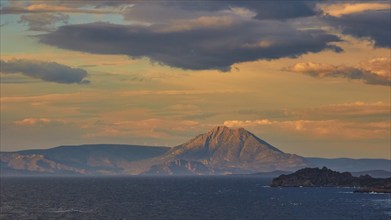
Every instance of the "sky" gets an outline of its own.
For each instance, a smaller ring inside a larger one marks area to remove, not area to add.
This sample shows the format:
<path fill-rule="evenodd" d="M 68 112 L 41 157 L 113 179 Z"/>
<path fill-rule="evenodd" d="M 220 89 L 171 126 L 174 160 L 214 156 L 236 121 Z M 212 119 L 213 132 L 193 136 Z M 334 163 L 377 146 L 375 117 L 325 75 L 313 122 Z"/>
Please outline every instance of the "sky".
<path fill-rule="evenodd" d="M 153 146 L 176 146 L 216 126 L 243 127 L 283 151 L 304 156 L 335 158 L 339 157 L 362 158 L 391 158 L 390 100 L 391 96 L 390 1 L 224 1 L 202 1 L 70 0 L 4 0 L 0 2 L 1 102 L 1 150 L 43 149 L 57 146 L 99 143 L 148 145 Z"/>

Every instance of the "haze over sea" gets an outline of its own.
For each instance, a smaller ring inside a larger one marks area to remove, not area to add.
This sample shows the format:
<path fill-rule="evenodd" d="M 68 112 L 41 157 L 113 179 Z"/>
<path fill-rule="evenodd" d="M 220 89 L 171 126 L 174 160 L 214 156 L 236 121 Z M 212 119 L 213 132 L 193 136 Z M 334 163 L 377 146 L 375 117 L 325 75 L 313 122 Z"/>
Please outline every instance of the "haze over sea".
<path fill-rule="evenodd" d="M 0 219 L 133 219 L 232 219 L 371 219 L 378 220 L 391 218 L 391 198 L 389 194 L 352 193 L 354 189 L 350 188 L 299 188 L 295 187 L 281 188 L 268 187 L 272 180 L 257 177 L 227 176 L 199 176 L 153 177 L 140 176 L 132 177 L 18 177 L 1 179 L 1 206 Z"/>

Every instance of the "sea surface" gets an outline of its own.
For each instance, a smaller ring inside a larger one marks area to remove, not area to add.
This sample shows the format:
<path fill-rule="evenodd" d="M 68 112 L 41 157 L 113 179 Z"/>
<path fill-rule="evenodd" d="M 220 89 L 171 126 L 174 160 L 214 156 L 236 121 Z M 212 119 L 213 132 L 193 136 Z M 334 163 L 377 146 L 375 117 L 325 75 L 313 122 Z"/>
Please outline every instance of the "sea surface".
<path fill-rule="evenodd" d="M 290 219 L 352 219 L 357 220 L 362 219 L 389 220 L 391 216 L 391 199 L 390 194 L 370 194 L 352 193 L 355 189 L 349 188 L 276 188 L 267 187 L 272 180 L 253 177 L 238 177 L 115 177 L 111 178 L 95 177 L 47 177 L 1 178 L 1 200 L 0 219 L 86 219 L 90 220 L 101 219 L 105 220 L 114 219 L 146 220 L 151 219 L 176 219 L 180 220 L 197 219 L 275 219 L 279 220 Z"/>

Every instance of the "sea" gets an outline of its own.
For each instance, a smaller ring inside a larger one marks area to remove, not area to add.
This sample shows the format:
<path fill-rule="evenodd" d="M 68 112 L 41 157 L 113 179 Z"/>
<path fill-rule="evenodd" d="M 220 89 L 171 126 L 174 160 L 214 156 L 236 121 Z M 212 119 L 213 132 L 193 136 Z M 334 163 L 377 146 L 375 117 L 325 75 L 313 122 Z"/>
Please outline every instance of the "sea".
<path fill-rule="evenodd" d="M 293 219 L 302 220 L 332 220 L 359 219 L 387 220 L 391 218 L 391 194 L 353 193 L 354 188 L 337 188 L 323 187 L 317 188 L 295 187 L 279 188 L 269 187 L 271 179 L 248 176 L 204 176 L 162 177 L 140 176 L 138 177 L 13 177 L 1 178 L 1 196 L 0 219 L 4 220 L 33 219 L 51 220 L 49 219 L 124 220 L 175 219 L 182 220 L 235 219 L 233 220 L 264 219 L 289 220 Z"/>

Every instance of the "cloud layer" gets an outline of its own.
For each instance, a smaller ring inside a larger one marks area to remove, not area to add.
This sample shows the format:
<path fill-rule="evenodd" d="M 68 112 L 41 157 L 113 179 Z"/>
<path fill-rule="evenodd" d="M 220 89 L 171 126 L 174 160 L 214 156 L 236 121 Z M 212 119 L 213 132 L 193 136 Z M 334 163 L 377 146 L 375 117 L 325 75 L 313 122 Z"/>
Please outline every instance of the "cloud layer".
<path fill-rule="evenodd" d="M 51 31 L 55 30 L 55 24 L 58 23 L 62 23 L 66 24 L 68 22 L 69 16 L 65 14 L 61 13 L 57 13 L 59 14 L 32 14 L 24 15 L 20 16 L 20 18 L 19 22 L 23 23 L 27 23 L 28 27 L 29 25 L 29 30 L 36 31 Z"/>
<path fill-rule="evenodd" d="M 312 16 L 319 13 L 316 7 L 317 0 L 309 1 L 285 1 L 282 3 L 278 3 L 267 1 L 210 1 L 206 2 L 186 1 L 174 1 L 170 0 L 150 1 L 126 0 L 101 0 L 97 1 L 85 0 L 74 0 L 70 1 L 56 0 L 47 1 L 43 0 L 34 0 L 30 1 L 23 1 L 23 3 L 13 2 L 1 8 L 1 14 L 15 14 L 59 12 L 78 13 L 111 13 L 115 7 L 121 9 L 125 17 L 132 18 L 147 18 L 156 14 L 156 8 L 160 11 L 166 11 L 171 9 L 182 12 L 175 14 L 167 14 L 157 13 L 161 16 L 169 16 L 173 17 L 188 16 L 184 14 L 191 14 L 196 11 L 199 12 L 213 12 L 232 9 L 230 8 L 241 8 L 253 11 L 255 19 L 286 19 Z M 136 11 L 142 11 L 144 15 L 138 14 L 134 17 L 132 14 Z M 135 6 L 136 10 L 125 10 Z"/>
<path fill-rule="evenodd" d="M 39 36 L 40 42 L 62 48 L 92 53 L 105 54 L 124 54 L 133 58 L 148 57 L 153 61 L 174 67 L 196 70 L 209 69 L 229 70 L 231 65 L 238 62 L 251 61 L 262 59 L 275 59 L 283 57 L 294 57 L 311 52 L 317 52 L 327 49 L 341 51 L 341 49 L 329 43 L 340 41 L 339 38 L 320 30 L 298 30 L 285 23 L 274 21 L 261 21 L 245 20 L 239 21 L 233 20 L 221 20 L 217 21 L 212 17 L 205 17 L 198 21 L 197 25 L 187 26 L 164 25 L 146 26 L 119 25 L 102 22 L 77 25 L 66 25 L 53 32 Z M 222 23 L 226 21 L 226 25 L 214 26 L 214 22 Z"/>
<path fill-rule="evenodd" d="M 57 5 L 60 3 L 55 1 L 49 2 L 50 1 L 42 2 L 36 1 L 26 5 L 17 4 L 12 6 L 5 6 L 0 9 L 1 14 L 26 14 L 49 13 L 56 13 L 60 12 L 69 13 L 73 13 L 96 14 L 100 14 L 113 13 L 113 11 L 104 10 L 96 9 L 86 9 L 78 8 L 83 5 L 78 5 L 78 1 L 68 1 L 72 4 L 68 5 Z"/>
<path fill-rule="evenodd" d="M 224 121 L 224 125 L 231 127 L 244 127 L 248 128 L 255 127 L 261 130 L 272 130 L 275 132 L 294 132 L 313 137 L 327 137 L 353 139 L 365 139 L 380 138 L 389 136 L 390 128 L 390 124 L 386 121 L 390 119 L 389 113 L 390 109 L 390 103 L 377 102 L 371 103 L 358 101 L 351 103 L 337 104 L 320 106 L 313 108 L 307 108 L 292 110 L 285 110 L 279 117 L 272 119 L 266 118 L 251 120 L 228 120 Z"/>
<path fill-rule="evenodd" d="M 389 48 L 391 45 L 391 33 L 390 29 L 391 23 L 390 15 L 391 17 L 391 12 L 388 8 L 387 10 L 380 10 L 366 11 L 358 13 L 349 14 L 338 17 L 334 17 L 330 16 L 325 19 L 331 25 L 340 29 L 342 33 L 350 35 L 359 38 L 368 38 L 374 42 L 375 47 L 384 47 Z"/>
<path fill-rule="evenodd" d="M 342 65 L 338 65 L 324 64 L 308 62 L 302 63 L 298 63 L 292 66 L 285 68 L 284 70 L 307 75 L 317 78 L 333 77 L 334 78 L 345 78 L 353 80 L 360 80 L 367 84 L 390 86 L 391 82 L 390 66 L 389 65 L 391 61 L 389 58 L 377 58 L 370 61 L 364 64 L 359 67 L 351 67 Z"/>
<path fill-rule="evenodd" d="M 81 84 L 89 83 L 89 81 L 84 79 L 88 74 L 84 69 L 74 68 L 53 62 L 47 62 L 31 60 L 16 59 L 7 61 L 0 60 L 1 72 L 3 74 L 13 74 L 20 73 L 29 77 L 40 79 L 46 81 L 66 84 L 70 84 L 74 83 Z"/>
<path fill-rule="evenodd" d="M 386 137 L 389 135 L 390 128 L 390 124 L 386 122 L 380 122 L 364 123 L 352 122 L 337 120 L 300 120 L 278 121 L 273 121 L 265 119 L 251 121 L 251 120 L 242 121 L 238 120 L 227 121 L 223 122 L 225 126 L 234 127 L 268 127 L 280 131 L 295 132 L 305 134 L 314 137 L 330 137 L 352 139 L 366 139 Z"/>
<path fill-rule="evenodd" d="M 40 42 L 66 49 L 99 54 L 116 54 L 127 55 L 133 58 L 147 57 L 155 62 L 178 68 L 195 70 L 214 69 L 226 71 L 235 63 L 265 59 L 275 59 L 287 57 L 296 57 L 308 53 L 316 53 L 326 49 L 332 49 L 338 52 L 343 50 L 332 43 L 340 41 L 336 34 L 327 31 L 331 28 L 352 36 L 372 40 L 375 47 L 390 47 L 390 5 L 385 3 L 325 3 L 321 1 L 286 1 L 281 2 L 261 1 L 214 1 L 210 2 L 176 1 L 165 0 L 156 2 L 129 0 L 108 1 L 110 0 L 94 1 L 85 0 L 67 1 L 54 0 L 52 1 L 26 1 L 22 3 L 13 2 L 1 8 L 2 14 L 22 14 L 20 20 L 27 23 L 30 30 L 49 31 L 54 32 L 39 36 Z M 66 25 L 54 30 L 54 23 L 66 22 L 67 18 L 54 13 L 109 14 L 122 15 L 125 22 L 121 24 L 114 24 L 102 22 Z M 134 25 L 123 25 L 129 21 Z M 137 27 L 133 24 L 144 24 Z"/>
<path fill-rule="evenodd" d="M 251 12 L 253 18 L 257 20 L 283 20 L 306 17 L 313 16 L 319 14 L 320 12 L 316 7 L 316 1 L 285 1 L 282 3 L 277 3 L 270 1 L 210 1 L 206 2 L 188 1 L 176 1 L 165 0 L 149 2 L 145 1 L 141 2 L 133 1 L 134 5 L 125 9 L 123 12 L 124 17 L 129 20 L 135 20 L 156 23 L 160 23 L 165 21 L 203 16 L 210 16 L 218 14 L 222 12 L 233 11 L 244 13 Z M 157 10 L 161 13 L 156 13 Z"/>

